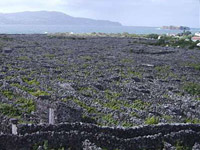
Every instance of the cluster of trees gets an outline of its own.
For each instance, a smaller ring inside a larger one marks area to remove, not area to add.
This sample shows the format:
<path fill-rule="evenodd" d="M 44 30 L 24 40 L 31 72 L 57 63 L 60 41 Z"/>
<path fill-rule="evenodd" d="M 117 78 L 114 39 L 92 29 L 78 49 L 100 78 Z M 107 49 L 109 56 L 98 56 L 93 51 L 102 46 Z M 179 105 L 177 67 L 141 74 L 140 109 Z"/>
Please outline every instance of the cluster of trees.
<path fill-rule="evenodd" d="M 191 39 L 193 35 L 192 34 L 190 31 L 188 31 L 181 33 L 177 34 L 177 36 L 172 36 L 162 35 L 154 34 L 150 34 L 145 37 L 153 39 L 158 39 L 156 43 L 153 43 L 153 45 L 162 46 L 168 46 L 177 47 L 193 49 L 196 48 L 200 49 L 197 45 L 200 41 L 193 42 Z"/>

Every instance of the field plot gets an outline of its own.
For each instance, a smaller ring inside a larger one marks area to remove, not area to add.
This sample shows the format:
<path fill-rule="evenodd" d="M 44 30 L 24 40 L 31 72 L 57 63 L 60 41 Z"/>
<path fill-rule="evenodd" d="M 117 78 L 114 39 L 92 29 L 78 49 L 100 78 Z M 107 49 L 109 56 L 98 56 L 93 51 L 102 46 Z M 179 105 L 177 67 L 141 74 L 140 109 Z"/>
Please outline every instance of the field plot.
<path fill-rule="evenodd" d="M 200 123 L 200 51 L 169 47 L 153 46 L 152 44 L 153 40 L 138 38 L 114 37 L 101 37 L 79 36 L 75 35 L 71 36 L 55 35 L 38 35 L 0 35 L 0 118 L 2 124 L 6 122 L 6 119 L 17 118 L 20 123 L 48 123 L 48 120 L 44 118 L 48 116 L 48 106 L 57 102 L 63 104 L 72 108 L 81 114 L 80 116 L 76 113 L 70 111 L 73 115 L 69 122 L 77 121 L 95 124 L 99 126 L 122 127 L 131 127 L 141 125 L 151 125 L 161 123 Z M 62 122 L 63 116 L 61 111 L 59 114 L 62 118 L 58 123 Z"/>
<path fill-rule="evenodd" d="M 0 112 L 5 115 L 12 117 L 18 117 L 22 121 L 37 121 L 33 114 L 36 110 L 34 99 L 65 102 L 72 101 L 83 109 L 83 120 L 90 121 L 99 125 L 116 126 L 131 126 L 145 124 L 155 124 L 161 122 L 165 123 L 178 122 L 190 122 L 195 123 L 200 122 L 200 108 L 199 104 L 200 86 L 200 51 L 174 48 L 162 47 L 148 45 L 150 41 L 142 39 L 121 38 L 111 37 L 87 37 L 71 36 L 67 37 L 63 36 L 31 35 L 1 35 L 0 39 L 1 47 L 0 59 L 1 63 L 0 74 L 1 97 Z M 12 87 L 17 88 L 30 97 L 26 97 L 22 94 L 15 92 Z"/>

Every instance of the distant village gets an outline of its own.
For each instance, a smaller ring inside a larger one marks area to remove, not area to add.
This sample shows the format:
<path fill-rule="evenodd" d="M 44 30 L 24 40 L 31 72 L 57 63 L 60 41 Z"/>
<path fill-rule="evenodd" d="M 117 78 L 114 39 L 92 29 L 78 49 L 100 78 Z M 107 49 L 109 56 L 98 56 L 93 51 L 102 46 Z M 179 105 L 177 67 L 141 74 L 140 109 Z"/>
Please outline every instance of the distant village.
<path fill-rule="evenodd" d="M 195 42 L 200 41 L 200 32 L 197 32 L 193 34 L 189 31 L 187 31 L 187 32 L 175 34 L 176 33 L 170 34 L 168 33 L 165 35 L 178 38 L 185 36 L 187 36 L 191 35 L 192 36 L 191 39 L 194 43 Z"/>
<path fill-rule="evenodd" d="M 198 32 L 194 33 L 190 32 L 190 28 L 185 26 L 165 26 L 161 27 L 162 29 L 173 30 L 181 30 L 184 32 L 176 34 L 175 33 L 173 34 L 166 34 L 166 36 L 170 37 L 174 37 L 178 39 L 185 39 L 183 40 L 187 42 L 190 41 L 195 42 L 196 46 L 199 47 L 200 47 L 200 32 Z M 158 39 L 161 39 L 162 36 L 159 36 Z"/>

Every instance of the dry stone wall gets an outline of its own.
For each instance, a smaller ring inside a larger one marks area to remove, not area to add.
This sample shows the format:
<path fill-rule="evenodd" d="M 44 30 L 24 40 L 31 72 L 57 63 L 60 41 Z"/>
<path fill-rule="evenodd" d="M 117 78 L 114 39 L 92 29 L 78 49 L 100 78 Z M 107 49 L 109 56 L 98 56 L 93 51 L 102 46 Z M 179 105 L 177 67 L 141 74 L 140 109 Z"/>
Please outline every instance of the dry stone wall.
<path fill-rule="evenodd" d="M 197 147 L 200 142 L 200 125 L 194 124 L 161 124 L 153 126 L 143 126 L 131 128 L 120 128 L 100 127 L 92 124 L 78 123 L 64 123 L 66 124 L 48 125 L 18 125 L 18 135 L 11 135 L 9 134 L 0 136 L 0 147 L 4 150 L 24 150 L 33 149 L 34 146 L 38 147 L 44 145 L 45 141 L 48 141 L 48 147 L 56 149 L 61 148 L 70 148 L 75 150 L 79 150 L 83 149 L 84 141 L 87 140 L 99 147 L 104 148 L 110 150 L 117 149 L 128 150 L 132 149 L 133 150 L 162 150 L 168 146 L 174 147 L 178 144 L 182 144 L 182 147 L 188 148 Z"/>

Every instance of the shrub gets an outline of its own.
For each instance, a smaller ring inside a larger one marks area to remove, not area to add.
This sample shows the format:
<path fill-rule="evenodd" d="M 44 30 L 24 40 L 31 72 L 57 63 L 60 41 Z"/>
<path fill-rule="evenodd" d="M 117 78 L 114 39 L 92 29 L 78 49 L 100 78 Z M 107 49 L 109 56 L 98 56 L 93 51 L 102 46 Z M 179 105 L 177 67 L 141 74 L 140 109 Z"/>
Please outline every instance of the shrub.
<path fill-rule="evenodd" d="M 158 124 L 159 122 L 159 118 L 154 116 L 146 118 L 145 123 L 146 124 L 150 125 L 154 124 Z"/>
<path fill-rule="evenodd" d="M 192 119 L 188 118 L 183 122 L 186 123 L 191 123 L 196 124 L 200 124 L 200 119 L 196 118 Z"/>
<path fill-rule="evenodd" d="M 19 98 L 21 99 L 18 99 L 16 103 L 20 105 L 19 107 L 21 108 L 23 112 L 27 113 L 31 114 L 30 113 L 35 111 L 36 109 L 35 102 L 33 100 L 29 100 L 24 98 Z"/>
<path fill-rule="evenodd" d="M 191 148 L 184 145 L 185 144 L 179 141 L 177 141 L 175 146 L 176 150 L 191 150 Z"/>
<path fill-rule="evenodd" d="M 189 65 L 195 69 L 195 70 L 199 70 L 200 72 L 200 63 L 194 63 Z"/>
<path fill-rule="evenodd" d="M 143 102 L 142 100 L 135 100 L 130 106 L 130 107 L 138 110 L 142 110 L 150 106 L 151 104 L 147 102 Z"/>
<path fill-rule="evenodd" d="M 159 39 L 157 43 L 154 45 L 161 46 L 165 46 L 166 45 L 166 41 L 163 39 Z"/>
<path fill-rule="evenodd" d="M 29 93 L 36 97 L 42 96 L 46 96 L 47 95 L 48 96 L 50 94 L 44 91 L 38 90 L 34 92 L 31 92 Z"/>
<path fill-rule="evenodd" d="M 159 35 L 157 34 L 150 34 L 146 36 L 148 37 L 146 38 L 157 39 L 158 39 Z"/>
<path fill-rule="evenodd" d="M 120 123 L 116 120 L 115 120 L 111 114 L 107 114 L 107 115 L 102 116 L 102 120 L 105 121 L 105 125 L 117 125 Z"/>
<path fill-rule="evenodd" d="M 4 115 L 11 116 L 11 117 L 20 116 L 21 114 L 21 113 L 17 108 L 10 104 L 0 103 L 0 113 Z"/>
<path fill-rule="evenodd" d="M 13 99 L 14 98 L 14 94 L 10 91 L 8 90 L 4 90 L 0 92 L 2 93 L 2 94 L 9 99 Z"/>
<path fill-rule="evenodd" d="M 184 90 L 188 93 L 194 96 L 200 96 L 200 84 L 196 83 L 188 83 L 184 85 Z"/>
<path fill-rule="evenodd" d="M 18 60 L 23 61 L 28 61 L 29 59 L 30 58 L 26 56 L 25 56 L 18 57 Z"/>
<path fill-rule="evenodd" d="M 25 78 L 21 79 L 25 82 L 30 85 L 40 85 L 40 84 L 36 79 L 30 80 L 27 78 Z"/>

